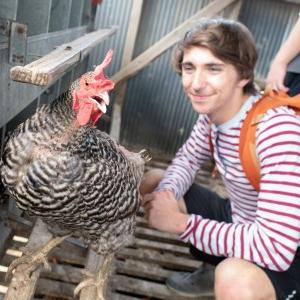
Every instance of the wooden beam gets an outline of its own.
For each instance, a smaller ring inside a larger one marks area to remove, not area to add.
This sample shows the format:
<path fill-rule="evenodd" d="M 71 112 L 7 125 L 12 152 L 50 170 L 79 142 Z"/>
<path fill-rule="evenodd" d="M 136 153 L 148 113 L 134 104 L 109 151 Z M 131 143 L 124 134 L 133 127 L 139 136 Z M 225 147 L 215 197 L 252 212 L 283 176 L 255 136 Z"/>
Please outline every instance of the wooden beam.
<path fill-rule="evenodd" d="M 118 84 L 123 81 L 132 76 L 149 64 L 153 60 L 163 53 L 165 51 L 172 46 L 182 38 L 184 34 L 188 29 L 192 27 L 193 23 L 203 17 L 211 17 L 215 15 L 221 11 L 230 4 L 236 0 L 215 0 L 203 8 L 172 31 L 169 33 L 156 43 L 150 47 L 123 68 L 112 77 L 113 81 Z"/>
<path fill-rule="evenodd" d="M 24 265 L 20 264 L 16 269 L 6 294 L 5 296 L 5 300 L 16 300 L 14 299 L 23 300 L 29 300 L 33 297 L 41 270 L 41 268 L 39 268 L 33 272 L 32 272 L 31 276 L 26 275 L 24 271 Z M 52 234 L 48 231 L 46 225 L 38 218 L 35 227 L 34 227 L 29 239 L 28 246 L 27 244 L 28 249 L 36 249 L 45 244 L 52 238 Z"/>
<path fill-rule="evenodd" d="M 117 29 L 115 26 L 110 29 L 102 29 L 87 34 L 71 42 L 60 46 L 55 50 L 41 58 L 25 66 L 17 66 L 12 68 L 10 72 L 10 78 L 15 81 L 19 81 L 41 86 L 48 86 L 60 77 L 72 66 L 80 61 L 97 45 L 105 39 L 115 33 Z"/>
<path fill-rule="evenodd" d="M 126 42 L 124 48 L 121 66 L 122 68 L 129 63 L 132 59 L 134 48 L 141 16 L 142 12 L 143 0 L 133 0 L 132 5 L 132 10 L 128 27 L 127 31 Z M 112 120 L 110 134 L 115 140 L 119 141 L 120 134 L 121 120 L 121 113 L 123 100 L 125 96 L 127 86 L 126 82 L 120 86 L 116 92 L 116 95 L 112 112 Z"/>
<path fill-rule="evenodd" d="M 240 13 L 241 7 L 243 3 L 243 0 L 239 0 L 237 1 L 233 4 L 233 5 L 232 9 L 229 14 L 228 17 L 228 18 L 233 20 L 237 20 Z"/>

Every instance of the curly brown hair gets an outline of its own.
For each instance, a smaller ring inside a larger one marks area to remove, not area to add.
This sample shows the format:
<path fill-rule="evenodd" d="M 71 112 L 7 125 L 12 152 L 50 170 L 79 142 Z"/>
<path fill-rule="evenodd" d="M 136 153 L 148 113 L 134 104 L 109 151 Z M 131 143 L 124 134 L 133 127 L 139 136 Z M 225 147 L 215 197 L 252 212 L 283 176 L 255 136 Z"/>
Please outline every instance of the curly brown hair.
<path fill-rule="evenodd" d="M 244 93 L 254 94 L 257 92 L 254 84 L 254 67 L 258 57 L 254 39 L 252 35 L 246 26 L 239 22 L 221 18 L 212 18 L 210 19 L 203 19 L 199 21 L 188 31 L 186 33 L 183 39 L 179 41 L 173 52 L 172 62 L 176 72 L 181 75 L 182 71 L 182 63 L 184 54 L 184 50 L 193 47 L 204 47 L 208 49 L 219 59 L 234 66 L 238 73 L 241 79 L 249 79 L 249 83 L 244 88 Z"/>

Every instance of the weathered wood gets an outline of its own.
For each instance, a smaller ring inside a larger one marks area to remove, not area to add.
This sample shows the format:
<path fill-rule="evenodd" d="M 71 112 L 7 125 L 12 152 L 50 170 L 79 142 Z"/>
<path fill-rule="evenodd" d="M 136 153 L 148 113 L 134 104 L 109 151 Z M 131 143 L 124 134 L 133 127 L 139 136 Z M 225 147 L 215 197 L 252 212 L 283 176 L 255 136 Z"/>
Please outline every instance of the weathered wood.
<path fill-rule="evenodd" d="M 75 285 L 74 284 L 57 281 L 42 278 L 40 279 L 39 280 L 38 285 L 36 290 L 36 294 L 39 295 L 45 295 L 58 298 L 59 299 L 74 299 L 73 291 L 75 287 Z"/>
<path fill-rule="evenodd" d="M 115 261 L 117 272 L 118 270 L 118 274 L 128 275 L 146 279 L 148 279 L 162 282 L 166 280 L 166 278 L 173 272 L 162 268 L 159 264 L 151 263 L 145 263 L 144 261 L 140 261 L 135 259 L 126 259 L 125 261 L 119 260 Z"/>
<path fill-rule="evenodd" d="M 130 278 L 123 275 L 116 275 L 113 279 L 113 285 L 117 291 L 121 291 L 129 293 L 132 293 L 155 298 L 162 299 L 186 300 L 186 297 L 180 296 L 177 294 L 173 293 L 163 284 L 142 280 L 137 280 L 134 278 Z M 197 299 L 215 299 L 211 291 L 207 292 L 204 291 L 202 296 L 198 296 Z"/>
<path fill-rule="evenodd" d="M 188 247 L 184 246 L 178 246 L 173 244 L 157 242 L 158 241 L 151 241 L 139 238 L 136 238 L 135 237 L 133 246 L 138 248 L 149 249 L 157 250 L 162 249 L 165 251 L 168 251 L 173 254 L 185 256 L 190 256 L 190 253 Z"/>
<path fill-rule="evenodd" d="M 6 63 L 8 55 L 8 49 L 6 45 L 6 49 L 0 51 L 0 61 L 2 62 L 0 65 L 1 72 L 0 73 L 0 85 L 2 88 L 0 95 L 1 100 L 0 103 L 0 128 L 4 126 L 25 108 L 37 97 L 43 93 L 45 89 L 37 86 L 25 84 L 18 82 L 10 81 L 9 74 L 11 68 L 10 64 Z M 46 33 L 42 35 L 34 36 L 28 38 L 27 49 L 27 59 L 35 57 L 39 58 L 53 50 L 54 47 L 73 40 L 85 34 L 87 28 L 84 26 L 77 28 L 73 28 L 69 30 L 52 33 Z M 9 130 L 7 126 L 5 130 Z"/>
<path fill-rule="evenodd" d="M 191 27 L 192 27 L 193 23 L 203 17 L 211 17 L 215 15 L 221 11 L 230 4 L 237 0 L 215 0 L 203 8 L 176 28 L 169 33 L 156 43 L 150 47 L 137 57 L 128 64 L 118 72 L 112 78 L 116 84 L 120 84 L 123 81 L 132 76 L 149 64 L 153 60 L 181 39 L 186 31 Z"/>
<path fill-rule="evenodd" d="M 154 229 L 139 227 L 137 227 L 136 230 L 136 236 L 138 237 L 155 240 L 158 241 L 170 243 L 180 245 L 184 245 L 184 243 L 183 242 L 179 240 L 178 236 L 171 234 L 163 232 L 158 231 Z"/>
<path fill-rule="evenodd" d="M 123 67 L 128 64 L 131 60 L 133 55 L 134 47 L 138 31 L 141 15 L 142 14 L 143 0 L 133 0 L 132 5 L 132 9 L 129 23 L 127 31 L 127 35 L 125 44 L 123 52 L 121 67 Z M 110 134 L 115 140 L 119 141 L 120 134 L 121 120 L 121 113 L 123 100 L 126 92 L 127 84 L 124 82 L 117 90 L 113 108 L 112 111 L 112 120 Z"/>
<path fill-rule="evenodd" d="M 63 264 L 52 263 L 51 266 L 51 271 L 45 271 L 41 273 L 41 277 L 53 280 L 57 280 L 67 282 L 67 283 L 78 284 L 83 278 L 83 274 L 82 272 L 83 268 L 81 268 L 65 264 L 61 265 Z"/>
<path fill-rule="evenodd" d="M 0 224 L 0 258 L 2 257 L 5 252 L 6 249 L 10 240 L 11 239 L 13 234 L 12 229 L 7 227 L 2 221 Z"/>
<path fill-rule="evenodd" d="M 39 268 L 32 273 L 30 277 L 28 276 L 24 276 L 24 265 L 19 265 L 16 269 L 6 294 L 5 300 L 28 300 L 33 297 L 37 282 L 41 269 Z M 28 247 L 32 249 L 36 249 L 47 243 L 52 238 L 52 234 L 48 231 L 45 224 L 39 219 L 38 219 L 34 227 L 32 232 L 28 243 Z"/>
<path fill-rule="evenodd" d="M 243 5 L 243 0 L 239 0 L 234 3 L 232 8 L 228 16 L 228 18 L 233 20 L 237 20 L 241 9 L 242 3 Z"/>
<path fill-rule="evenodd" d="M 180 270 L 193 271 L 201 266 L 201 261 L 195 261 L 194 259 L 185 257 L 180 257 L 176 255 L 168 253 L 161 253 L 162 251 L 146 249 L 141 249 L 125 248 L 120 250 L 116 254 L 117 259 L 127 259 L 127 258 L 139 260 L 146 262 L 154 263 L 171 269 Z"/>
<path fill-rule="evenodd" d="M 109 29 L 102 29 L 85 35 L 69 43 L 61 45 L 55 50 L 43 57 L 23 67 L 19 66 L 13 67 L 10 72 L 10 78 L 15 81 L 25 82 L 40 86 L 47 86 L 63 75 L 69 68 L 80 61 L 99 43 L 116 32 L 116 27 Z"/>

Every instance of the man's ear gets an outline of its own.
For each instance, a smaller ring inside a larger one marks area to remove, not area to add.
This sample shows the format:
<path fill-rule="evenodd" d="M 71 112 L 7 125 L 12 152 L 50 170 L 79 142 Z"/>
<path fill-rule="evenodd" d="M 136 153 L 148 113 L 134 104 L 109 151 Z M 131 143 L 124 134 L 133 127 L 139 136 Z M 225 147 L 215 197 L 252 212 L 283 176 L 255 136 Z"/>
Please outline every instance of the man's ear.
<path fill-rule="evenodd" d="M 250 79 L 241 79 L 238 84 L 239 87 L 243 88 L 249 83 Z"/>

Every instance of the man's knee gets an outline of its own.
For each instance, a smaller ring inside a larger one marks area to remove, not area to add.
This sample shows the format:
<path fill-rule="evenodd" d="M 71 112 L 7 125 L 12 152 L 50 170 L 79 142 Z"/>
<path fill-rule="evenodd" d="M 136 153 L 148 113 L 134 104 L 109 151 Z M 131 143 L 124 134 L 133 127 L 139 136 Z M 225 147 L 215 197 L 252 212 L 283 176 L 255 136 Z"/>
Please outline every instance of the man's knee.
<path fill-rule="evenodd" d="M 142 196 L 148 193 L 150 193 L 157 187 L 159 183 L 163 178 L 164 174 L 164 170 L 160 169 L 151 169 L 144 174 L 140 187 L 140 192 Z"/>
<path fill-rule="evenodd" d="M 262 269 L 261 269 L 252 263 L 236 258 L 228 258 L 223 261 L 216 267 L 215 274 L 215 294 L 217 300 L 226 300 L 245 299 L 243 300 L 253 299 L 257 300 L 261 299 L 276 300 L 275 291 L 269 279 Z"/>

